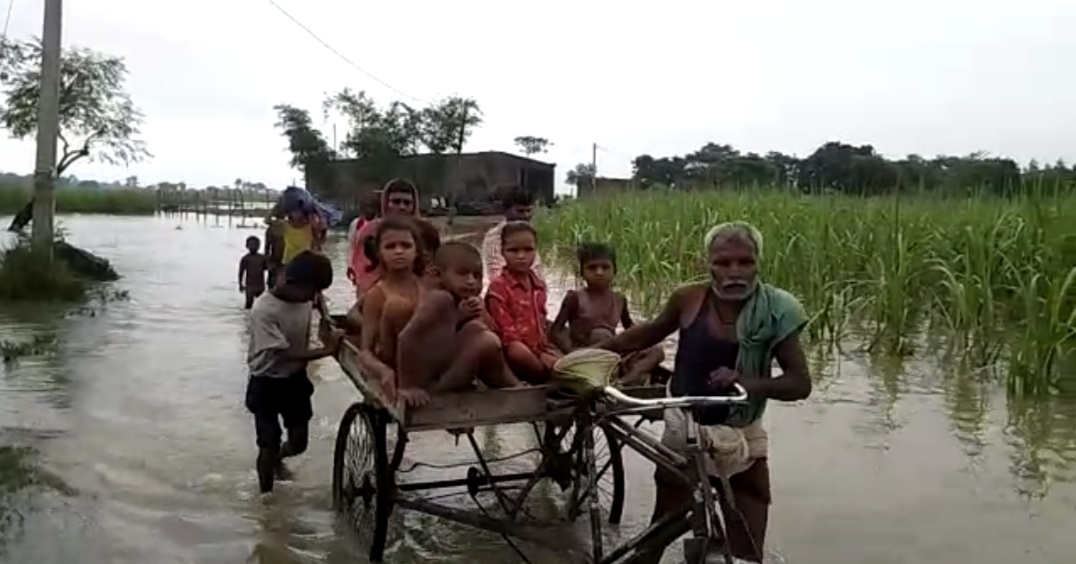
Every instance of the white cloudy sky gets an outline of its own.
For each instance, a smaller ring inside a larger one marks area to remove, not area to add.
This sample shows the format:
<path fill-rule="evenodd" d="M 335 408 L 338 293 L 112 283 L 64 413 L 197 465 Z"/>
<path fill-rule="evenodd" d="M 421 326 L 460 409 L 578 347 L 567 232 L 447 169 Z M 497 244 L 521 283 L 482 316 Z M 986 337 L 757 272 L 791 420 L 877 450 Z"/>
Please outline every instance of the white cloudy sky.
<path fill-rule="evenodd" d="M 398 90 L 423 100 L 456 93 L 478 99 L 487 121 L 469 142 L 468 150 L 513 150 L 512 139 L 519 135 L 540 135 L 556 142 L 547 159 L 557 162 L 560 177 L 576 163 L 589 161 L 591 142 L 598 142 L 601 174 L 628 175 L 633 155 L 684 153 L 712 140 L 754 151 L 779 150 L 804 155 L 826 140 L 873 144 L 886 155 L 991 152 L 1026 159 L 1076 158 L 1076 0 L 664 0 L 659 2 L 591 0 L 528 2 L 497 0 L 276 0 L 282 6 L 343 54 Z M 320 121 L 323 94 L 346 87 L 365 90 L 383 102 L 399 97 L 328 51 L 264 0 L 95 0 L 66 3 L 64 41 L 126 57 L 131 94 L 147 115 L 144 135 L 156 157 L 127 169 L 94 163 L 79 165 L 70 171 L 83 178 L 120 179 L 136 174 L 143 182 L 184 180 L 192 185 L 228 183 L 240 178 L 282 185 L 300 176 L 288 166 L 284 142 L 274 127 L 273 105 L 284 102 L 310 109 Z M 43 0 L 15 0 L 9 36 L 19 39 L 40 34 Z M 33 162 L 32 145 L 0 139 L 0 170 L 29 172 Z M 330 133 L 333 119 L 321 124 Z"/>

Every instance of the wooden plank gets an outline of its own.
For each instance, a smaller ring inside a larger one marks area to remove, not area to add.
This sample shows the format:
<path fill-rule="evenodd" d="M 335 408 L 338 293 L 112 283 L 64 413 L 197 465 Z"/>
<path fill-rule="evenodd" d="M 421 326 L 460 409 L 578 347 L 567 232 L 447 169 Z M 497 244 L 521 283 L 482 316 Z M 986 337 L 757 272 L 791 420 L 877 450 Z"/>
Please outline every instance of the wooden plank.
<path fill-rule="evenodd" d="M 358 348 L 352 343 L 345 340 L 336 358 L 343 371 L 363 396 L 365 400 L 387 410 L 396 421 L 404 421 L 404 415 L 403 410 L 393 402 L 389 401 L 380 384 L 375 378 L 371 378 L 362 370 L 358 355 Z"/>
<path fill-rule="evenodd" d="M 359 363 L 358 350 L 353 343 L 345 341 L 336 359 L 349 379 L 367 401 L 388 410 L 395 420 L 406 422 L 404 428 L 409 432 L 463 428 L 544 420 L 547 415 L 547 388 L 540 387 L 494 390 L 482 390 L 448 394 L 434 395 L 426 406 L 408 409 L 389 401 L 380 384 L 376 379 L 368 377 Z"/>
<path fill-rule="evenodd" d="M 528 422 L 544 420 L 548 413 L 547 399 L 548 389 L 543 387 L 484 390 L 431 396 L 431 402 L 422 408 L 407 410 L 405 430 L 410 431 L 449 429 Z"/>

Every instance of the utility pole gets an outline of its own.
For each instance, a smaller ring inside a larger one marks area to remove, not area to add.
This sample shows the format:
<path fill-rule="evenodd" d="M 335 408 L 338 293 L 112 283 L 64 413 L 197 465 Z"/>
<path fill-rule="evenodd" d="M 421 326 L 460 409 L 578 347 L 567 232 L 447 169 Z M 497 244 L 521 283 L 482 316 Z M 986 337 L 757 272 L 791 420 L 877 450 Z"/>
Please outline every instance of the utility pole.
<path fill-rule="evenodd" d="M 33 207 L 32 240 L 35 246 L 48 252 L 48 257 L 52 255 L 54 234 L 55 192 L 55 174 L 57 150 L 57 140 L 59 133 L 59 110 L 62 19 L 62 0 L 45 0 L 42 40 L 42 61 L 36 144 L 37 148 L 34 178 L 34 200 Z"/>
<path fill-rule="evenodd" d="M 591 184 L 592 192 L 596 192 L 597 164 L 597 154 L 598 146 L 595 142 L 592 145 L 592 170 Z"/>

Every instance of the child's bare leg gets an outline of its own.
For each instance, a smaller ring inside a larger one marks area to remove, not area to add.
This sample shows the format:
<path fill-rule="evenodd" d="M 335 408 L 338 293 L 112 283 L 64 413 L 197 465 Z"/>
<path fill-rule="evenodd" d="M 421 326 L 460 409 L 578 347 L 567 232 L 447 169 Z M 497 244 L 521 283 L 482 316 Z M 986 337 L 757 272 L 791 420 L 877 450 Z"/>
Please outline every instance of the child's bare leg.
<path fill-rule="evenodd" d="M 483 349 L 478 372 L 479 379 L 490 388 L 505 388 L 526 386 L 527 385 L 514 375 L 505 358 L 500 339 L 481 322 L 471 322 L 463 329 L 467 330 L 469 326 L 474 325 L 474 340 L 483 342 L 485 347 L 491 342 L 495 341 L 496 348 Z M 466 342 L 460 347 L 467 347 Z"/>
<path fill-rule="evenodd" d="M 664 359 L 664 351 L 659 345 L 636 353 L 627 359 L 625 359 L 626 363 L 623 367 L 623 373 L 620 381 L 625 385 L 643 385 L 647 383 L 651 374 L 660 364 Z"/>
<path fill-rule="evenodd" d="M 440 393 L 470 389 L 477 375 L 484 383 L 492 388 L 514 387 L 521 383 L 509 370 L 501 352 L 501 341 L 479 321 L 471 321 L 464 325 L 457 334 L 455 345 L 456 353 L 449 367 L 442 373 L 433 386 L 432 393 Z"/>
<path fill-rule="evenodd" d="M 591 330 L 588 336 L 588 339 L 585 345 L 591 347 L 599 345 L 607 341 L 615 336 L 615 331 L 605 327 L 601 327 Z"/>
<path fill-rule="evenodd" d="M 515 374 L 525 381 L 532 384 L 542 384 L 549 380 L 550 375 L 542 361 L 537 355 L 521 342 L 515 341 L 504 347 L 504 355 L 508 365 Z"/>
<path fill-rule="evenodd" d="M 446 369 L 453 361 L 456 349 L 456 330 L 454 318 L 447 317 L 441 322 L 430 328 L 422 335 L 410 337 L 405 350 L 398 351 L 397 360 L 398 371 L 414 375 L 416 379 L 412 386 L 431 391 Z"/>

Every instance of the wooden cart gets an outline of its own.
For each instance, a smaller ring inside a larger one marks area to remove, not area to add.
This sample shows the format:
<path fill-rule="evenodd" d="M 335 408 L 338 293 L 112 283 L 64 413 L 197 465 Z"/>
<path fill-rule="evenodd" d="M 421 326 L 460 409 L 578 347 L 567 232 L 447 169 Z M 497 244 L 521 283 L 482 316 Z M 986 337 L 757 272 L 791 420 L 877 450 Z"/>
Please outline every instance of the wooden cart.
<path fill-rule="evenodd" d="M 548 387 L 474 391 L 433 396 L 430 403 L 418 409 L 403 409 L 388 401 L 378 382 L 362 371 L 356 346 L 346 340 L 336 360 L 362 397 L 346 409 L 338 429 L 334 453 L 332 484 L 333 507 L 368 544 L 370 562 L 382 562 L 388 538 L 390 517 L 397 506 L 500 534 L 514 547 L 511 537 L 562 548 L 571 561 L 614 563 L 653 539 L 668 537 L 666 543 L 691 530 L 692 508 L 686 508 L 677 518 L 658 523 L 626 544 L 606 553 L 602 535 L 605 523 L 617 525 L 623 513 L 625 482 L 622 444 L 677 473 L 690 462 L 635 429 L 646 419 L 661 418 L 665 393 L 663 384 L 615 391 L 622 404 L 637 403 L 620 414 L 641 416 L 632 426 L 596 398 L 567 397 Z M 420 432 L 448 432 L 465 437 L 475 455 L 474 462 L 462 477 L 416 482 L 397 481 L 410 435 Z M 538 463 L 530 472 L 496 473 L 474 437 L 475 427 L 520 424 L 532 425 L 539 447 Z M 562 516 L 553 522 L 533 522 L 525 508 L 529 497 L 543 479 L 557 484 L 567 497 Z M 477 505 L 473 512 L 439 503 L 423 492 L 465 488 Z M 589 518 L 590 547 L 566 547 L 564 527 L 584 515 Z M 724 530 L 712 531 L 713 503 L 693 513 L 705 516 L 706 536 L 723 536 Z M 498 507 L 491 512 L 478 503 L 478 492 L 493 492 Z M 658 381 L 669 378 L 667 370 L 654 375 Z"/>

